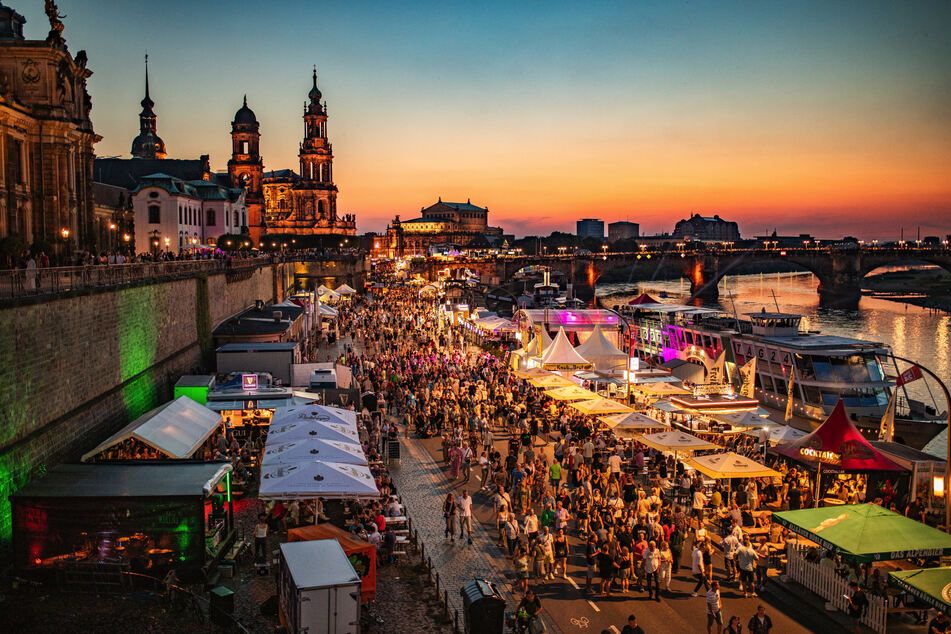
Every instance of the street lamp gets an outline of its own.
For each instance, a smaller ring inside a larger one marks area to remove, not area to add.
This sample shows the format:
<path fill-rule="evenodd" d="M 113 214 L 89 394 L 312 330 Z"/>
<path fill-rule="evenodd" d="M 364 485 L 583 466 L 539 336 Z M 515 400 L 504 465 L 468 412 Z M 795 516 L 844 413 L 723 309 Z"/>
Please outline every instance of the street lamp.
<path fill-rule="evenodd" d="M 62 228 L 60 232 L 64 240 L 68 239 L 70 233 L 69 229 L 65 228 Z"/>

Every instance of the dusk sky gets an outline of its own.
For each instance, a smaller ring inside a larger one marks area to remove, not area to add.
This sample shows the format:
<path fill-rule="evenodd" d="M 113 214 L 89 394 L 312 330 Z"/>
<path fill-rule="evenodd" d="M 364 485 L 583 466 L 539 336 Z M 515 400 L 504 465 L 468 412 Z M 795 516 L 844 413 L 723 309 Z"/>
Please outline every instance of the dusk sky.
<path fill-rule="evenodd" d="M 489 206 L 489 221 L 519 235 L 571 231 L 578 217 L 638 221 L 644 234 L 672 230 L 676 220 L 696 212 L 737 220 L 744 236 L 770 232 L 894 239 L 902 226 L 907 237 L 951 232 L 951 2 L 498 2 L 380 3 L 295 1 L 219 2 L 60 0 L 70 51 L 88 51 L 98 156 L 128 156 L 143 92 L 143 54 L 149 52 L 152 98 L 170 158 L 192 158 L 208 153 L 215 169 L 224 170 L 230 154 L 230 122 L 245 93 L 260 122 L 265 169 L 297 168 L 297 150 L 303 129 L 301 114 L 315 63 L 328 111 L 340 213 L 356 212 L 359 232 L 383 229 L 396 213 L 408 219 L 439 197 Z M 44 38 L 48 29 L 42 0 L 3 0 L 26 16 L 28 38 Z"/>

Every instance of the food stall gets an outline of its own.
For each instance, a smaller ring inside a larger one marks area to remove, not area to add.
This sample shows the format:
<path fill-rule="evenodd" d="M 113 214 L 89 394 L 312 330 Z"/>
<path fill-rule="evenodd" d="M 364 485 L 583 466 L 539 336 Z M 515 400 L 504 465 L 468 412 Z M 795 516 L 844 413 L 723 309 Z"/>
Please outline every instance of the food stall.
<path fill-rule="evenodd" d="M 170 568 L 176 569 L 180 578 L 196 578 L 220 559 L 234 541 L 233 508 L 230 492 L 231 465 L 223 462 L 176 462 L 113 464 L 62 464 L 53 468 L 43 477 L 29 483 L 12 496 L 14 563 L 22 571 L 50 570 L 57 566 L 104 566 L 159 576 Z"/>
<path fill-rule="evenodd" d="M 361 580 L 338 542 L 332 539 L 287 543 L 280 546 L 280 569 L 278 581 L 278 593 L 280 609 L 280 618 L 287 631 L 293 634 L 319 633 L 326 634 L 355 634 L 360 631 L 360 614 Z"/>
<path fill-rule="evenodd" d="M 364 602 L 375 599 L 376 582 L 376 569 L 377 565 L 376 548 L 371 544 L 359 538 L 353 534 L 330 523 L 318 524 L 289 529 L 287 535 L 288 542 L 336 539 L 342 548 L 354 569 L 361 578 L 361 599 Z"/>
<path fill-rule="evenodd" d="M 213 434 L 223 428 L 221 415 L 197 403 L 187 396 L 181 396 L 146 413 L 116 433 L 82 456 L 81 461 L 88 462 L 146 459 L 174 459 L 201 458 Z"/>

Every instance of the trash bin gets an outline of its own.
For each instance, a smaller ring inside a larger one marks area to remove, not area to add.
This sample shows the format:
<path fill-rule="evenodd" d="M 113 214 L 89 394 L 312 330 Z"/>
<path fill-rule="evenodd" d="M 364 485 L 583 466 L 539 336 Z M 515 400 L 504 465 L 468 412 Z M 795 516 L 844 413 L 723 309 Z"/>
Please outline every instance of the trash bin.
<path fill-rule="evenodd" d="M 494 584 L 485 580 L 473 580 L 462 587 L 460 591 L 463 601 L 463 610 L 466 633 L 479 634 L 503 634 L 505 625 L 505 612 L 506 604 Z"/>
<path fill-rule="evenodd" d="M 226 627 L 231 624 L 231 617 L 234 612 L 234 592 L 225 586 L 218 586 L 210 590 L 210 616 L 213 623 L 220 626 Z"/>

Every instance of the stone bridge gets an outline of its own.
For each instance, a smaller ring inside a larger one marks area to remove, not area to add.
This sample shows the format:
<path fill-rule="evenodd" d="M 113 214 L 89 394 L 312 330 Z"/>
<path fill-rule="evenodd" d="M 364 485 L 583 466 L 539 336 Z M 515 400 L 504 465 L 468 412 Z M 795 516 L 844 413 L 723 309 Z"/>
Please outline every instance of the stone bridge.
<path fill-rule="evenodd" d="M 612 253 L 585 255 L 507 256 L 492 258 L 457 258 L 450 261 L 429 260 L 416 266 L 416 271 L 431 280 L 436 280 L 440 271 L 466 269 L 478 273 L 483 282 L 492 285 L 502 285 L 511 280 L 516 273 L 527 266 L 542 265 L 562 274 L 573 287 L 576 296 L 587 301 L 593 298 L 598 279 L 611 269 L 633 269 L 632 279 L 649 279 L 658 271 L 678 273 L 690 281 L 692 298 L 717 299 L 719 280 L 742 265 L 764 262 L 787 262 L 814 273 L 819 282 L 817 290 L 825 303 L 855 302 L 861 293 L 861 281 L 868 273 L 882 266 L 910 262 L 922 262 L 937 265 L 951 273 L 951 248 L 859 248 L 849 249 L 820 248 L 693 251 L 647 251 L 639 253 Z"/>

